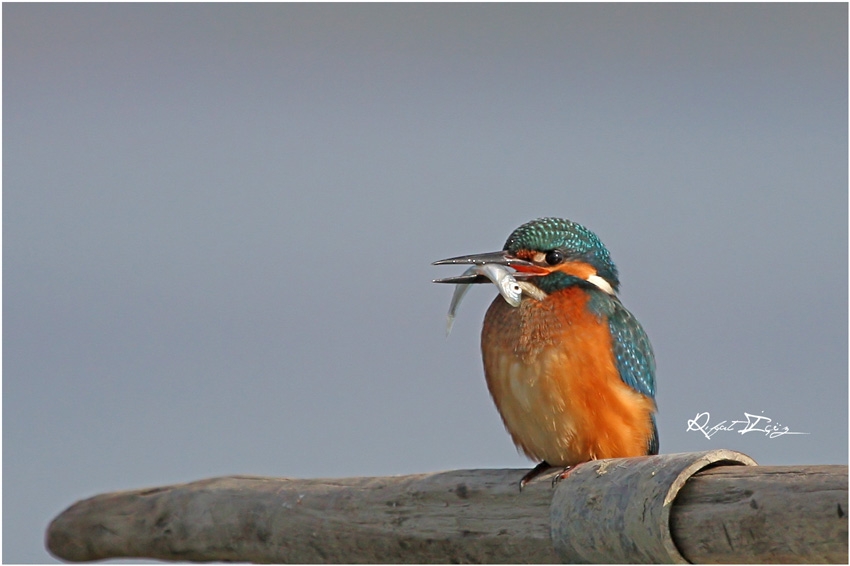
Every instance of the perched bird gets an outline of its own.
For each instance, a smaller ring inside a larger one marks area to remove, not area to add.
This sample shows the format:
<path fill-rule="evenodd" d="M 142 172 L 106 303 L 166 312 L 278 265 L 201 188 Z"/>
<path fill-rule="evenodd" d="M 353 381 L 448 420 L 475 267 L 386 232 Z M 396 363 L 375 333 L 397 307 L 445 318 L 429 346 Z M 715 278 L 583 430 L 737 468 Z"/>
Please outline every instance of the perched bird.
<path fill-rule="evenodd" d="M 519 488 L 554 466 L 564 468 L 563 477 L 574 466 L 589 460 L 657 454 L 659 445 L 655 414 L 655 359 L 648 337 L 636 318 L 623 306 L 617 296 L 619 282 L 617 270 L 605 246 L 595 234 L 580 224 L 560 218 L 541 218 L 522 225 L 510 235 L 502 251 L 449 258 L 433 264 L 506 265 L 517 271 L 513 275 L 524 291 L 519 306 L 513 306 L 497 295 L 486 313 L 480 340 L 487 385 L 505 426 L 519 450 L 540 463 L 521 480 Z M 468 274 L 434 281 L 463 284 L 489 282 L 488 278 Z"/>

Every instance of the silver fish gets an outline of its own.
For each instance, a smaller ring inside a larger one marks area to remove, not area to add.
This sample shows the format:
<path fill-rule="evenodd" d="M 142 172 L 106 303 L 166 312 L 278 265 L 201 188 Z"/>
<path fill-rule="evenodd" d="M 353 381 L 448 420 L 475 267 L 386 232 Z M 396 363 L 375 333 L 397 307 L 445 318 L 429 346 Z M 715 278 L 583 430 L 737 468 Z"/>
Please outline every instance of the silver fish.
<path fill-rule="evenodd" d="M 463 273 L 463 276 L 474 275 L 483 275 L 495 284 L 505 301 L 511 306 L 516 307 L 520 306 L 522 295 L 522 288 L 509 270 L 503 265 L 492 263 L 481 265 L 473 265 Z M 458 306 L 468 290 L 471 284 L 467 283 L 460 283 L 456 285 L 447 316 L 447 323 L 446 336 L 450 334 Z"/>

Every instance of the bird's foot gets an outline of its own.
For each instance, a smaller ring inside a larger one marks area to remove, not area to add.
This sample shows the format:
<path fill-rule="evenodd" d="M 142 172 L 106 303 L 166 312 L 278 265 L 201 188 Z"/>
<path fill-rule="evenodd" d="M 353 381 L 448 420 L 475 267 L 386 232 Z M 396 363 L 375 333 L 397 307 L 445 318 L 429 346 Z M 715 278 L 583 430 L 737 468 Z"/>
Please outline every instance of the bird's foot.
<path fill-rule="evenodd" d="M 561 472 L 555 475 L 552 479 L 552 486 L 553 488 L 561 481 L 567 478 L 574 468 L 573 466 L 566 466 Z"/>
<path fill-rule="evenodd" d="M 561 481 L 565 479 L 579 466 L 584 462 L 570 466 L 564 467 L 561 472 L 554 476 L 552 480 L 552 484 L 553 488 Z"/>
<path fill-rule="evenodd" d="M 553 467 L 545 461 L 539 463 L 522 478 L 519 483 L 519 487 L 520 493 L 526 485 L 533 480 L 547 471 Z"/>

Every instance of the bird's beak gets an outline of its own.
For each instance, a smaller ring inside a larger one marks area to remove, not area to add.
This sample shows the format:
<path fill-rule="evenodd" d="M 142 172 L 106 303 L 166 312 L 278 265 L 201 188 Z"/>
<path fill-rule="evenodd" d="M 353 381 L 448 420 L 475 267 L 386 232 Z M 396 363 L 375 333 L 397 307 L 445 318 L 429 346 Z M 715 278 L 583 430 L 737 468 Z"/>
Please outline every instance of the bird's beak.
<path fill-rule="evenodd" d="M 523 279 L 548 274 L 546 270 L 528 261 L 515 257 L 505 250 L 500 251 L 454 257 L 433 262 L 432 265 L 476 265 L 497 264 L 511 267 L 518 271 L 513 275 L 517 279 Z M 488 283 L 492 282 L 485 276 L 477 274 L 470 274 L 438 279 L 433 282 L 442 283 L 457 283 L 461 284 L 478 283 Z"/>
<path fill-rule="evenodd" d="M 529 262 L 513 257 L 506 251 L 499 251 L 454 257 L 433 262 L 432 265 L 474 265 L 497 264 L 509 266 L 515 265 L 519 263 L 533 265 Z"/>

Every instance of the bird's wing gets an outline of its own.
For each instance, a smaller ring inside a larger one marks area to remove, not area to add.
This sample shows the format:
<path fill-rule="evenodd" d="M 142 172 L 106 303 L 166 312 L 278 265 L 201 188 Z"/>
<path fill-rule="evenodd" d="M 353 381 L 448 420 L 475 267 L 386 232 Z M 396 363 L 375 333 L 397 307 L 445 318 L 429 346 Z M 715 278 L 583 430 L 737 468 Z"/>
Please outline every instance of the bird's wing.
<path fill-rule="evenodd" d="M 611 333 L 616 363 L 621 379 L 635 391 L 654 399 L 656 391 L 655 376 L 655 362 L 653 350 L 645 331 L 635 317 L 618 301 L 614 300 L 613 308 L 608 317 L 609 328 Z M 652 417 L 653 433 L 648 446 L 648 454 L 657 454 L 659 447 L 657 428 L 654 414 Z"/>
<path fill-rule="evenodd" d="M 622 380 L 634 390 L 651 398 L 655 398 L 655 362 L 652 347 L 644 330 L 635 317 L 615 299 L 613 309 L 608 318 L 609 328 L 611 332 L 616 363 Z"/>
<path fill-rule="evenodd" d="M 659 452 L 659 441 L 658 432 L 655 413 L 651 416 L 652 421 L 653 431 L 648 446 L 647 455 L 657 455 Z"/>

